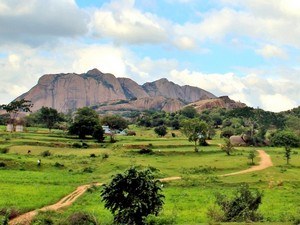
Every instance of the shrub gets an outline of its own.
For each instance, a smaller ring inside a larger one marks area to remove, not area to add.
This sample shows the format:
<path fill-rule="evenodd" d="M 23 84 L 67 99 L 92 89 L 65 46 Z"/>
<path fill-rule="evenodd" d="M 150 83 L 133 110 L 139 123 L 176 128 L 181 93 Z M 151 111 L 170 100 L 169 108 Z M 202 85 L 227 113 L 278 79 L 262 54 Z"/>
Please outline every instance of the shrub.
<path fill-rule="evenodd" d="M 233 134 L 234 136 L 234 130 L 231 128 L 227 128 L 227 127 L 223 129 L 220 134 L 220 138 L 224 138 L 222 137 L 227 138 L 228 138 L 232 136 Z"/>
<path fill-rule="evenodd" d="M 102 155 L 102 159 L 106 159 L 109 158 L 109 154 L 105 153 L 103 154 Z"/>
<path fill-rule="evenodd" d="M 300 145 L 300 139 L 295 133 L 288 131 L 277 131 L 271 138 L 271 144 L 274 146 L 285 147 L 283 146 L 295 147 L 299 147 Z"/>
<path fill-rule="evenodd" d="M 89 167 L 87 167 L 83 169 L 83 172 L 88 173 L 93 173 L 94 169 L 93 171 L 93 168 Z"/>
<path fill-rule="evenodd" d="M 158 136 L 163 137 L 167 134 L 167 127 L 163 125 L 157 127 L 156 128 L 155 126 L 154 131 Z"/>
<path fill-rule="evenodd" d="M 243 184 L 238 188 L 234 194 L 232 199 L 231 199 L 224 195 L 220 194 L 216 194 L 216 203 L 220 208 L 224 214 L 223 222 L 227 222 L 258 221 L 262 219 L 262 217 L 257 211 L 261 202 L 262 197 L 263 193 L 256 190 L 252 192 L 247 184 Z"/>
<path fill-rule="evenodd" d="M 0 153 L 5 154 L 9 152 L 9 148 L 7 147 L 3 147 L 5 148 L 0 148 Z"/>
<path fill-rule="evenodd" d="M 145 224 L 148 225 L 171 225 L 176 224 L 176 218 L 174 216 L 168 217 L 162 217 L 164 216 L 157 217 L 153 215 L 149 215 L 146 219 Z"/>
<path fill-rule="evenodd" d="M 77 143 L 73 143 L 72 146 L 74 148 L 81 148 L 83 146 L 81 144 L 76 142 Z"/>
<path fill-rule="evenodd" d="M 93 153 L 91 153 L 90 156 L 91 158 L 95 158 L 97 156 Z"/>
<path fill-rule="evenodd" d="M 0 169 L 2 167 L 6 167 L 6 164 L 4 162 L 0 162 Z"/>
<path fill-rule="evenodd" d="M 64 164 L 61 164 L 57 162 L 54 164 L 55 167 L 60 168 L 64 167 Z"/>
<path fill-rule="evenodd" d="M 82 148 L 88 148 L 89 146 L 87 143 L 83 142 L 82 143 Z"/>
<path fill-rule="evenodd" d="M 41 153 L 42 158 L 43 157 L 46 157 L 51 156 L 51 152 L 48 150 L 47 150 Z"/>
<path fill-rule="evenodd" d="M 71 225 L 97 225 L 99 224 L 96 218 L 96 217 L 91 214 L 90 214 L 83 212 L 76 212 L 74 213 L 68 217 L 68 224 Z"/>
<path fill-rule="evenodd" d="M 138 151 L 140 152 L 138 153 L 143 154 L 152 154 L 153 152 L 153 150 L 148 148 L 144 148 Z"/>
<path fill-rule="evenodd" d="M 0 215 L 5 216 L 3 217 L 8 217 L 8 219 L 12 219 L 20 215 L 20 211 L 18 209 L 14 208 L 6 209 L 8 208 L 1 208 L 0 211 Z"/>

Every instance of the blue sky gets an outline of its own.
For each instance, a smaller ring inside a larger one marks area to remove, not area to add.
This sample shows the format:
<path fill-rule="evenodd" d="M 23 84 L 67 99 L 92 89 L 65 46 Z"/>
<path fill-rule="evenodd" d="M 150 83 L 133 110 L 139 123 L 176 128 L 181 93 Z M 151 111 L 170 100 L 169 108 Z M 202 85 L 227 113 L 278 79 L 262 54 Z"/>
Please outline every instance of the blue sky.
<path fill-rule="evenodd" d="M 227 95 L 237 101 L 241 101 L 252 107 L 257 107 L 276 112 L 300 106 L 300 53 L 300 1 L 294 0 L 180 0 L 109 0 L 105 1 L 89 0 L 49 0 L 45 1 L 33 0 L 20 1 L 16 0 L 0 0 L 0 83 L 0 103 L 7 103 L 34 86 L 43 74 L 67 72 L 83 73 L 97 67 L 100 71 L 112 73 L 118 77 L 129 77 L 141 84 L 164 77 L 181 85 L 193 85 L 209 91 L 218 96 Z"/>

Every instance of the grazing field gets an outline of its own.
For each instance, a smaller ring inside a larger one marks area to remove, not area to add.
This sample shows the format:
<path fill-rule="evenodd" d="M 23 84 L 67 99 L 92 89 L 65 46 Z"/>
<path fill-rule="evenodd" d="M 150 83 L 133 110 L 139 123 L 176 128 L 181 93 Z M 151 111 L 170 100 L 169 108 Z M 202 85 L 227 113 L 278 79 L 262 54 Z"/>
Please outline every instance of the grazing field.
<path fill-rule="evenodd" d="M 156 178 L 179 176 L 183 179 L 164 183 L 165 205 L 158 219 L 175 224 L 206 224 L 210 221 L 207 216 L 207 209 L 213 206 L 216 192 L 232 194 L 232 191 L 242 183 L 248 183 L 251 188 L 257 188 L 265 193 L 259 210 L 263 216 L 263 223 L 252 223 L 273 225 L 278 224 L 291 224 L 300 215 L 300 158 L 299 149 L 292 149 L 291 165 L 286 165 L 283 148 L 271 148 L 267 147 L 259 148 L 264 150 L 271 156 L 274 166 L 261 171 L 239 175 L 226 177 L 218 176 L 220 175 L 247 169 L 251 166 L 248 157 L 249 152 L 254 148 L 238 148 L 230 157 L 221 151 L 219 145 L 223 140 L 216 138 L 210 141 L 211 145 L 206 147 L 201 147 L 198 153 L 194 152 L 193 143 L 188 142 L 178 131 L 175 138 L 169 134 L 164 138 L 158 138 L 151 129 L 133 128 L 138 133 L 135 137 L 117 136 L 117 143 L 98 143 L 91 139 L 81 141 L 58 130 L 53 130 L 50 134 L 47 129 L 30 128 L 24 133 L 10 133 L 4 132 L 4 127 L 0 127 L 0 164 L 0 209 L 8 208 L 17 210 L 21 213 L 40 208 L 55 203 L 81 185 L 96 182 L 109 182 L 112 175 L 123 171 L 133 165 L 141 168 L 152 167 L 158 169 L 155 173 Z M 100 187 L 95 187 L 90 189 L 71 206 L 62 211 L 41 214 L 49 216 L 55 221 L 60 221 L 75 212 L 82 211 L 91 213 L 97 217 L 101 224 L 112 224 L 112 214 L 105 209 L 100 199 Z M 153 154 L 140 154 L 139 150 L 144 147 L 153 149 Z M 41 166 L 37 165 L 37 159 L 41 159 Z M 255 163 L 259 164 L 259 158 L 255 157 Z M 86 148 L 77 148 L 84 145 Z M 8 153 L 2 150 L 7 148 Z"/>

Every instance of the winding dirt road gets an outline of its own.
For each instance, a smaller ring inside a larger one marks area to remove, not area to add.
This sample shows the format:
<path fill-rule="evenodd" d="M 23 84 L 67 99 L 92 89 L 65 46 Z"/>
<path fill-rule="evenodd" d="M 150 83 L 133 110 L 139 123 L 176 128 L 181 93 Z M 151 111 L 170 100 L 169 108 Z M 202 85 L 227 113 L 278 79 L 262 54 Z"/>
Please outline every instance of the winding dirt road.
<path fill-rule="evenodd" d="M 101 183 L 94 183 L 92 184 L 79 186 L 76 190 L 63 198 L 58 202 L 52 205 L 46 206 L 40 209 L 34 210 L 21 215 L 15 218 L 9 222 L 9 225 L 30 225 L 31 222 L 34 217 L 41 211 L 56 211 L 65 207 L 69 206 L 79 197 L 83 194 L 84 194 L 87 189 L 94 185 L 99 186 L 103 184 Z"/>
<path fill-rule="evenodd" d="M 101 183 L 95 183 L 91 184 L 85 185 L 80 186 L 73 192 L 63 198 L 58 202 L 52 205 L 46 206 L 40 209 L 34 210 L 26 213 L 15 218 L 9 222 L 9 225 L 30 225 L 31 222 L 34 217 L 41 211 L 56 211 L 65 207 L 69 206 L 79 197 L 85 193 L 87 189 L 94 185 L 99 186 L 103 184 Z M 270 157 L 265 151 L 261 150 L 257 150 L 261 159 L 260 163 L 256 166 L 252 166 L 251 168 L 244 170 L 232 173 L 221 175 L 219 176 L 231 176 L 241 174 L 262 170 L 267 168 L 273 166 L 273 164 Z M 170 177 L 159 179 L 162 182 L 167 182 L 181 179 L 182 178 L 178 176 L 176 177 Z"/>
<path fill-rule="evenodd" d="M 242 174 L 249 173 L 251 172 L 263 170 L 269 167 L 273 166 L 273 164 L 270 156 L 263 150 L 257 150 L 258 154 L 259 152 L 259 156 L 261 159 L 259 165 L 255 166 L 252 166 L 251 168 L 244 170 L 227 174 L 221 175 L 219 176 L 230 176 Z"/>
<path fill-rule="evenodd" d="M 40 209 L 34 210 L 21 215 L 15 218 L 9 222 L 9 225 L 30 225 L 30 224 L 33 219 L 39 212 L 50 211 L 56 211 L 71 205 L 76 199 L 85 193 L 87 189 L 94 185 L 99 186 L 103 184 L 104 183 L 94 183 L 92 184 L 84 185 L 77 187 L 77 189 L 73 192 L 66 196 L 56 203 L 52 205 L 46 206 Z M 166 182 L 181 179 L 181 177 L 169 177 L 160 179 L 158 179 L 162 182 Z"/>

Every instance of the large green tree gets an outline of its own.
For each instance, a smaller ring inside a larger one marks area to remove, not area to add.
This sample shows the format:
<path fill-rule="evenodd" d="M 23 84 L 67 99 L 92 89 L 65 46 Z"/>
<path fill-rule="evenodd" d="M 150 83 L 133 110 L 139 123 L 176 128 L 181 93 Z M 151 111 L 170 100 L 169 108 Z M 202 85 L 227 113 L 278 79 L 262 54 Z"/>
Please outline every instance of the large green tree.
<path fill-rule="evenodd" d="M 72 134 L 78 135 L 80 139 L 85 139 L 87 135 L 93 135 L 96 126 L 97 127 L 100 123 L 100 121 L 98 115 L 93 109 L 86 107 L 77 110 L 75 114 L 74 120 L 69 128 L 69 133 Z"/>
<path fill-rule="evenodd" d="M 55 124 L 56 123 L 63 120 L 62 116 L 59 114 L 57 110 L 52 108 L 46 107 L 43 106 L 39 111 L 38 114 L 38 119 L 40 123 L 45 124 L 47 128 L 51 131 Z"/>
<path fill-rule="evenodd" d="M 118 115 L 107 115 L 102 118 L 101 119 L 101 123 L 110 127 L 110 129 L 117 130 L 122 130 L 127 128 L 128 127 L 128 123 L 127 120 Z"/>
<path fill-rule="evenodd" d="M 288 131 L 282 130 L 284 131 L 279 131 L 273 134 L 273 135 L 271 138 L 271 143 L 273 146 L 286 147 L 284 146 L 294 147 L 298 147 L 300 144 L 300 138 L 294 133 L 290 131 Z"/>
<path fill-rule="evenodd" d="M 154 131 L 158 136 L 163 137 L 167 134 L 167 127 L 163 125 L 157 127 L 156 128 L 155 126 Z"/>
<path fill-rule="evenodd" d="M 208 129 L 208 125 L 204 122 L 197 118 L 193 118 L 195 119 L 185 119 L 181 121 L 181 130 L 183 134 L 187 137 L 190 142 L 194 142 L 195 151 L 198 152 L 197 143 L 199 143 L 199 145 L 206 145 L 206 140 Z"/>
<path fill-rule="evenodd" d="M 109 209 L 113 214 L 115 223 L 119 224 L 123 224 L 140 225 L 145 224 L 145 218 L 150 214 L 157 215 L 162 208 L 164 202 L 163 201 L 164 196 L 161 192 L 161 186 L 159 181 L 155 180 L 151 170 L 148 169 L 140 171 L 133 167 L 123 172 L 125 173 L 115 175 L 112 180 L 108 185 L 104 185 L 101 193 L 102 199 L 105 203 L 105 208 Z"/>

